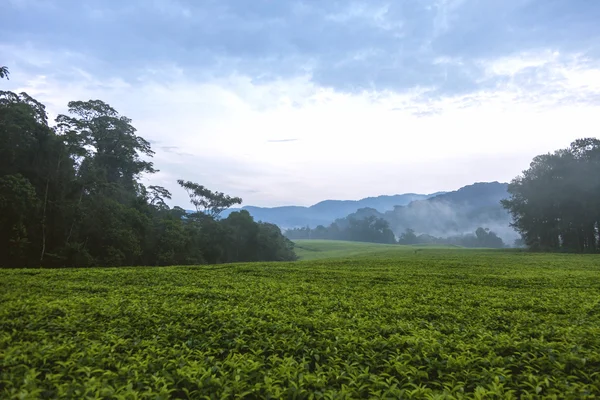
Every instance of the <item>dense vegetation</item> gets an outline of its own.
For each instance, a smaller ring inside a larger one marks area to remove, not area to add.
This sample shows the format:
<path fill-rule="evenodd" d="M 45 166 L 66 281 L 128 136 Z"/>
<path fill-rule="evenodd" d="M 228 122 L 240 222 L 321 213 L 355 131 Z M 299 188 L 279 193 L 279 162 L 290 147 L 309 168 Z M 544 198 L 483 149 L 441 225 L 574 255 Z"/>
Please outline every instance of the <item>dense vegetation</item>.
<path fill-rule="evenodd" d="M 285 235 L 291 239 L 319 239 L 338 240 L 355 241 L 392 244 L 396 243 L 396 239 L 387 222 L 380 218 L 369 216 L 370 217 L 358 218 L 350 217 L 337 220 L 327 227 L 320 225 L 313 229 L 308 227 L 289 229 L 285 231 Z"/>
<path fill-rule="evenodd" d="M 247 212 L 233 213 L 221 220 L 218 215 L 225 209 L 242 201 L 190 182 L 179 181 L 198 211 L 189 215 L 179 207 L 171 208 L 165 203 L 172 195 L 164 188 L 156 186 L 145 187 L 139 180 L 142 175 L 157 172 L 150 160 L 153 154 L 150 143 L 138 135 L 130 120 L 102 101 L 70 102 L 68 115 L 59 115 L 54 126 L 49 125 L 44 105 L 27 95 L 0 91 L 0 267 L 44 266 L 51 267 L 194 264 L 245 261 L 293 260 L 295 256 L 292 243 L 284 237 L 276 225 L 255 222 Z"/>
<path fill-rule="evenodd" d="M 383 251 L 366 253 L 364 257 L 303 262 L 194 267 L 42 270 L 0 270 L 0 398 L 235 398 L 369 398 L 539 398 L 591 398 L 600 396 L 600 259 L 590 255 L 555 255 L 500 251 L 423 249 L 416 253 L 413 247 L 379 245 Z"/>
<path fill-rule="evenodd" d="M 480 248 L 501 248 L 506 247 L 502 239 L 489 229 L 479 227 L 473 234 L 457 235 L 441 238 L 426 234 L 417 235 L 413 229 L 409 228 L 396 239 L 386 220 L 372 216 L 364 216 L 360 218 L 350 216 L 343 219 L 339 219 L 327 227 L 320 225 L 313 229 L 308 227 L 289 229 L 284 232 L 285 236 L 293 240 L 335 240 L 391 244 L 399 243 L 404 245 L 423 244 L 452 245 L 457 246 Z"/>
<path fill-rule="evenodd" d="M 514 219 L 513 225 L 521 234 L 526 244 L 533 249 L 544 250 L 562 250 L 580 252 L 598 252 L 600 247 L 600 140 L 595 138 L 578 139 L 566 149 L 535 157 L 530 166 L 522 175 L 514 179 L 509 186 L 510 199 L 503 201 L 503 206 L 510 211 Z"/>
<path fill-rule="evenodd" d="M 473 234 L 456 235 L 452 236 L 439 238 L 431 235 L 425 234 L 417 235 L 414 230 L 408 228 L 399 238 L 397 243 L 407 245 L 420 244 L 426 244 L 449 245 L 473 248 L 504 248 L 506 246 L 502 239 L 496 235 L 496 233 L 486 228 L 479 227 Z"/>
<path fill-rule="evenodd" d="M 507 242 L 512 243 L 519 236 L 509 225 L 511 220 L 510 215 L 501 205 L 500 201 L 509 197 L 508 184 L 496 182 L 485 182 L 472 184 L 451 192 L 437 194 L 426 199 L 416 200 L 404 205 L 398 205 L 391 210 L 383 212 L 373 208 L 366 208 L 360 209 L 347 217 L 359 219 L 367 217 L 373 217 L 384 219 L 396 236 L 400 236 L 408 229 L 414 230 L 417 235 L 428 235 L 439 238 L 457 237 L 467 232 L 474 232 L 480 227 L 486 227 L 495 232 Z"/>

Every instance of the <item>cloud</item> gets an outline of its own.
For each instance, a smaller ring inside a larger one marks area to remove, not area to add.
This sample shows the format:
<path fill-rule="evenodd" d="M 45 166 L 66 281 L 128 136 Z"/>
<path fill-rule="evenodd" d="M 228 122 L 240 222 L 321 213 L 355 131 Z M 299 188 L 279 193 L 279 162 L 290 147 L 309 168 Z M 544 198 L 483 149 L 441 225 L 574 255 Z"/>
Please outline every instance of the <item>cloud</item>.
<path fill-rule="evenodd" d="M 159 149 L 167 153 L 171 153 L 180 156 L 184 156 L 193 157 L 193 154 L 182 151 L 181 150 L 178 146 L 160 146 Z"/>
<path fill-rule="evenodd" d="M 600 16 L 600 3 L 577 1 L 567 7 L 564 2 L 549 3 L 542 0 L 497 0 L 482 2 L 475 0 L 434 0 L 390 2 L 381 0 L 340 2 L 300 1 L 276 2 L 261 0 L 251 2 L 235 1 L 133 0 L 128 3 L 114 0 L 101 2 L 12 0 L 4 10 L 0 33 L 6 43 L 37 43 L 39 47 L 68 50 L 103 61 L 94 72 L 106 77 L 118 74 L 128 81 L 136 81 L 140 71 L 153 67 L 158 73 L 175 62 L 186 75 L 204 78 L 220 74 L 243 73 L 269 80 L 284 79 L 308 73 L 317 84 L 346 91 L 405 89 L 415 86 L 432 86 L 446 94 L 473 90 L 482 71 L 470 59 L 508 56 L 517 49 L 528 50 L 549 46 L 563 52 L 598 51 L 598 29 L 595 24 Z M 462 66 L 434 62 L 440 58 L 463 59 Z"/>
<path fill-rule="evenodd" d="M 293 139 L 277 139 L 267 140 L 267 142 L 272 143 L 281 143 L 294 142 L 299 140 L 295 138 L 291 138 Z"/>
<path fill-rule="evenodd" d="M 156 152 L 154 163 L 162 171 L 150 179 L 173 190 L 175 203 L 187 202 L 174 183 L 177 178 L 196 180 L 211 188 L 243 197 L 246 205 L 312 204 L 325 198 L 358 198 L 387 193 L 449 191 L 476 181 L 508 181 L 527 166 L 532 156 L 566 146 L 576 137 L 593 136 L 600 105 L 600 30 L 595 23 L 600 17 L 600 4 L 580 0 L 569 3 L 537 0 L 433 0 L 324 2 L 315 0 L 291 1 L 136 0 L 132 1 L 11 0 L 0 15 L 1 63 L 10 67 L 11 79 L 1 87 L 27 92 L 46 103 L 52 118 L 64 111 L 69 100 L 103 99 L 132 119 L 140 134 L 151 141 Z"/>

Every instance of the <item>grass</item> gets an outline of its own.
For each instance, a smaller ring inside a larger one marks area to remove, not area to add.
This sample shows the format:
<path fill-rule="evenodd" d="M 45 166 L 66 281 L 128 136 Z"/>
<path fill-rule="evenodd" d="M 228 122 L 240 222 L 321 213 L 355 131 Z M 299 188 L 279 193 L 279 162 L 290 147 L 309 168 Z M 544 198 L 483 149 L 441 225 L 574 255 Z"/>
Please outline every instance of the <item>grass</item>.
<path fill-rule="evenodd" d="M 0 398 L 314 398 L 557 398 L 597 398 L 600 394 L 600 257 L 591 255 L 534 254 L 519 252 L 430 248 L 417 252 L 408 248 L 353 244 L 354 256 L 292 263 L 246 264 L 188 267 L 56 270 L 0 270 Z M 343 243 L 306 242 L 304 251 L 343 255 Z"/>
<path fill-rule="evenodd" d="M 421 245 L 405 246 L 390 244 L 384 244 L 346 241 L 322 240 L 294 240 L 296 253 L 300 260 L 320 260 L 337 258 L 362 257 L 360 258 L 377 257 L 387 257 L 392 258 L 409 256 L 413 254 L 418 254 L 424 251 L 457 249 L 457 246 Z"/>
<path fill-rule="evenodd" d="M 385 252 L 409 251 L 409 247 L 405 246 L 389 245 L 372 243 L 328 240 L 295 240 L 295 250 L 300 260 L 315 260 L 333 258 L 363 256 L 367 256 L 370 254 L 379 254 Z"/>

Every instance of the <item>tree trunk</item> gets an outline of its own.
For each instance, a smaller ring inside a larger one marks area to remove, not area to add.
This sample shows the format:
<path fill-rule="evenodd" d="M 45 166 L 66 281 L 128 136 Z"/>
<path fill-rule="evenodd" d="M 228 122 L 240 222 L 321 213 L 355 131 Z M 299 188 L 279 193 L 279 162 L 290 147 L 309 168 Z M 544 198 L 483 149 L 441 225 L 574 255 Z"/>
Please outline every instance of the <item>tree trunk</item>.
<path fill-rule="evenodd" d="M 69 230 L 69 233 L 66 239 L 66 244 L 69 244 L 73 231 L 76 220 L 76 216 L 75 216 L 72 221 L 72 223 Z M 78 209 L 81 204 L 83 195 L 85 188 L 86 187 L 82 187 L 80 194 L 80 196 L 78 202 Z"/>
<path fill-rule="evenodd" d="M 596 246 L 595 227 L 593 223 L 589 225 L 588 225 L 586 229 L 586 239 L 587 251 L 590 252 L 595 252 Z"/>
<path fill-rule="evenodd" d="M 44 258 L 46 246 L 46 214 L 48 198 L 49 186 L 50 177 L 48 177 L 47 180 L 45 190 L 42 219 L 42 248 L 40 258 L 40 266 L 42 263 Z"/>

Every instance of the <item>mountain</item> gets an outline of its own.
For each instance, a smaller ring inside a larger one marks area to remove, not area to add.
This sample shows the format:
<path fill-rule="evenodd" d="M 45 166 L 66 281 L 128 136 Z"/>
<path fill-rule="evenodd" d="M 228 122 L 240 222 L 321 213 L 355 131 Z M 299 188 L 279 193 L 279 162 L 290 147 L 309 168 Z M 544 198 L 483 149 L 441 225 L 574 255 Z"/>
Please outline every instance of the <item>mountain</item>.
<path fill-rule="evenodd" d="M 478 183 L 461 188 L 456 191 L 444 193 L 425 199 L 414 201 L 406 205 L 400 205 L 389 211 L 383 213 L 371 208 L 359 210 L 351 215 L 357 218 L 362 218 L 372 215 L 385 219 L 390 225 L 395 234 L 399 236 L 408 228 L 412 229 L 418 234 L 427 234 L 439 237 L 445 237 L 473 232 L 479 227 L 489 228 L 501 237 L 506 243 L 511 243 L 520 236 L 509 226 L 511 219 L 509 213 L 500 206 L 500 200 L 510 197 L 507 191 L 508 184 L 496 182 Z"/>
<path fill-rule="evenodd" d="M 306 226 L 315 227 L 319 225 L 328 225 L 338 218 L 342 218 L 357 211 L 362 208 L 371 208 L 382 213 L 393 210 L 397 206 L 406 205 L 414 201 L 423 200 L 444 193 L 439 192 L 427 195 L 410 193 L 406 194 L 390 195 L 384 195 L 376 197 L 370 197 L 359 200 L 326 200 L 313 205 L 309 207 L 297 206 L 289 206 L 268 208 L 262 207 L 246 206 L 240 209 L 246 210 L 257 220 L 273 223 L 283 229 L 287 229 Z M 232 212 L 241 210 L 239 209 L 230 209 L 222 213 L 222 218 L 226 217 Z"/>

